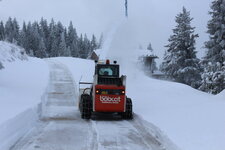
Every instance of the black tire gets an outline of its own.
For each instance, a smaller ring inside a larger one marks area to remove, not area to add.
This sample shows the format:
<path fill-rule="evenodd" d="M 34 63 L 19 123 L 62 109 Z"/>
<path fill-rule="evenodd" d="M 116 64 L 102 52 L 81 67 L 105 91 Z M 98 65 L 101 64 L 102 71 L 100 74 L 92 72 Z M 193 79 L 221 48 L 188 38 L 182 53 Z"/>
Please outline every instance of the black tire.
<path fill-rule="evenodd" d="M 130 98 L 126 98 L 126 111 L 123 113 L 122 114 L 123 119 L 128 119 L 129 120 L 133 119 L 133 115 L 132 104 L 132 100 Z"/>
<path fill-rule="evenodd" d="M 89 119 L 91 118 L 92 110 L 92 104 L 90 95 L 86 94 L 82 94 L 81 97 L 81 99 L 79 105 L 80 110 L 81 114 L 81 118 L 85 119 Z"/>

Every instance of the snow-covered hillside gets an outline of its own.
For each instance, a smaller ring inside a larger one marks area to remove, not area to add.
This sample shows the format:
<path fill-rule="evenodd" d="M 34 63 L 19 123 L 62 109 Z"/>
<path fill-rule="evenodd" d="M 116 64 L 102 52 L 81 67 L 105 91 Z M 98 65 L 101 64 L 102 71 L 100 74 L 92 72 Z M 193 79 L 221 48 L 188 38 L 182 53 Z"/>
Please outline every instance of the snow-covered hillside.
<path fill-rule="evenodd" d="M 28 60 L 28 56 L 26 54 L 25 50 L 22 48 L 13 44 L 7 42 L 1 41 L 0 42 L 0 63 L 4 64 L 4 63 L 8 62 L 12 62 L 18 60 Z"/>
<path fill-rule="evenodd" d="M 23 49 L 15 45 L 0 41 L 0 62 L 2 62 L 4 66 L 4 69 L 0 70 L 0 139 L 1 143 L 0 145 L 0 149 L 4 149 L 5 145 L 9 146 L 12 142 L 16 142 L 21 136 L 34 126 L 38 118 L 37 111 L 37 104 L 40 103 L 41 97 L 46 88 L 48 80 L 48 67 L 44 60 L 28 57 Z"/>

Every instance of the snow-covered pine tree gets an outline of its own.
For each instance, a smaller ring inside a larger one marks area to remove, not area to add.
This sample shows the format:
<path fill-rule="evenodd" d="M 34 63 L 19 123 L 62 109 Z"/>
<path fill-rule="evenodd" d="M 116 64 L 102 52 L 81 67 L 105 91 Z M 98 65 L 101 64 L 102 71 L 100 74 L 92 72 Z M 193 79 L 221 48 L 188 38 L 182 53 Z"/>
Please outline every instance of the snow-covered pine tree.
<path fill-rule="evenodd" d="M 91 47 L 91 43 L 86 34 L 84 36 L 84 41 L 83 42 L 84 46 L 83 44 L 84 48 L 83 50 L 84 54 L 84 57 L 82 58 L 88 58 L 89 55 L 92 51 Z"/>
<path fill-rule="evenodd" d="M 153 49 L 151 44 L 150 42 L 147 48 L 149 51 L 153 52 Z"/>
<path fill-rule="evenodd" d="M 60 53 L 61 53 L 59 49 L 59 45 L 61 40 L 61 35 L 64 31 L 64 28 L 62 24 L 60 23 L 62 22 L 58 22 L 55 26 L 54 21 L 52 18 L 52 22 L 50 26 L 51 31 L 50 34 L 51 48 L 50 53 L 51 51 L 50 56 L 51 57 L 57 57 L 61 55 Z"/>
<path fill-rule="evenodd" d="M 4 24 L 1 20 L 0 25 L 0 40 L 4 40 L 5 38 L 5 31 Z"/>
<path fill-rule="evenodd" d="M 49 31 L 48 44 L 46 46 L 49 56 L 50 57 L 56 57 L 56 52 L 57 44 L 55 40 L 54 41 L 55 37 L 56 33 L 55 35 L 56 29 L 54 28 L 56 28 L 55 24 L 54 19 L 51 19 L 51 23 L 49 25 Z"/>
<path fill-rule="evenodd" d="M 77 57 L 84 58 L 85 58 L 84 53 L 84 47 L 85 49 L 83 40 L 83 36 L 82 33 L 78 39 L 78 54 L 79 56 Z"/>
<path fill-rule="evenodd" d="M 19 30 L 20 28 L 18 23 L 16 19 L 17 18 L 14 18 L 12 24 L 13 22 L 13 30 L 12 35 L 13 33 L 12 37 L 13 35 L 13 43 L 16 43 L 17 44 L 19 40 Z"/>
<path fill-rule="evenodd" d="M 60 38 L 61 36 L 59 44 L 59 56 L 70 56 L 70 52 L 67 50 L 69 50 L 66 45 L 65 36 L 64 32 L 62 32 Z"/>
<path fill-rule="evenodd" d="M 28 45 L 29 47 L 27 36 L 27 27 L 25 22 L 23 22 L 23 26 L 22 29 L 19 34 L 19 42 L 18 40 L 19 43 L 18 44 L 26 50 L 26 52 L 27 54 L 29 49 Z"/>
<path fill-rule="evenodd" d="M 42 18 L 41 19 L 41 20 L 39 24 L 40 24 L 40 35 L 44 42 L 44 44 L 46 48 L 46 53 L 49 54 L 50 53 L 49 42 L 49 37 L 50 33 L 47 20 Z"/>
<path fill-rule="evenodd" d="M 19 40 L 19 27 L 18 23 L 14 17 L 13 21 L 11 17 L 9 17 L 9 18 L 5 25 L 5 32 L 6 40 L 9 42 L 13 43 L 17 43 Z"/>
<path fill-rule="evenodd" d="M 64 53 L 64 56 L 69 57 L 71 56 L 71 51 L 70 47 L 67 47 Z"/>
<path fill-rule="evenodd" d="M 212 3 L 211 7 L 211 11 L 208 13 L 210 14 L 212 18 L 210 19 L 208 23 L 208 27 L 209 39 L 205 44 L 206 49 L 207 47 L 207 51 L 206 55 L 203 60 L 202 63 L 204 67 L 204 72 L 202 75 L 202 84 L 200 88 L 200 90 L 201 90 L 214 94 L 216 94 L 220 92 L 224 89 L 225 89 L 225 0 L 214 0 Z"/>
<path fill-rule="evenodd" d="M 98 44 L 95 36 L 93 33 L 91 43 L 91 48 L 92 50 L 96 50 L 98 48 Z"/>
<path fill-rule="evenodd" d="M 66 43 L 67 41 L 67 47 L 70 48 L 72 58 L 73 57 L 78 57 L 78 38 L 76 30 L 73 26 L 72 22 L 70 22 L 70 24 L 68 28 L 68 33 Z"/>
<path fill-rule="evenodd" d="M 45 44 L 44 40 L 41 36 L 40 38 L 38 48 L 37 52 L 36 50 L 36 55 L 35 56 L 39 58 L 46 58 L 47 56 Z"/>
<path fill-rule="evenodd" d="M 13 41 L 13 24 L 12 19 L 10 16 L 5 25 L 5 33 L 6 39 L 7 41 L 12 43 Z"/>
<path fill-rule="evenodd" d="M 199 60 L 196 56 L 195 45 L 195 40 L 198 36 L 199 35 L 193 33 L 195 28 L 191 26 L 191 21 L 194 19 L 190 17 L 190 12 L 188 11 L 183 7 L 183 8 L 182 12 L 177 15 L 175 20 L 177 24 L 175 28 L 174 30 L 173 28 L 173 35 L 170 36 L 169 40 L 169 44 L 166 46 L 167 50 L 165 53 L 163 62 L 161 66 L 162 66 L 162 70 L 168 77 L 173 79 L 178 82 L 186 84 L 196 88 L 199 86 L 200 78 L 200 69 Z"/>
<path fill-rule="evenodd" d="M 34 56 L 38 57 L 39 55 L 39 45 L 41 38 L 39 32 L 39 26 L 38 22 L 34 22 L 31 27 L 30 36 L 30 42 L 31 46 L 30 44 L 30 49 L 33 51 L 34 55 Z"/>
<path fill-rule="evenodd" d="M 0 63 L 0 69 L 3 69 L 4 68 L 1 62 Z"/>
<path fill-rule="evenodd" d="M 54 40 L 53 38 L 55 46 L 57 46 L 55 49 L 56 54 L 55 55 L 56 57 L 61 56 L 62 52 L 62 47 L 60 48 L 61 41 L 62 35 L 65 41 L 64 32 L 64 28 L 61 22 L 59 20 L 57 24 L 55 27 L 55 33 L 54 31 L 55 35 L 55 36 Z"/>

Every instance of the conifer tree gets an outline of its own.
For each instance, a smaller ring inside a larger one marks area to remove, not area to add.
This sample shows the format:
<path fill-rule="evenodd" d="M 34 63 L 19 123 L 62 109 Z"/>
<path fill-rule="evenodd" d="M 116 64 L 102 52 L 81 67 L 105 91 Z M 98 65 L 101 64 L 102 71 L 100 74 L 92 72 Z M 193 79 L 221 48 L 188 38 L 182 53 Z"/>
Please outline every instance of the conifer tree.
<path fill-rule="evenodd" d="M 153 49 L 151 44 L 150 42 L 147 48 L 149 51 L 153 52 Z"/>
<path fill-rule="evenodd" d="M 68 51 L 65 40 L 65 36 L 64 32 L 62 32 L 60 37 L 59 48 L 59 56 L 67 56 L 71 53 L 69 52 Z"/>
<path fill-rule="evenodd" d="M 27 30 L 26 23 L 24 22 L 23 21 L 23 26 L 21 31 L 20 31 L 18 44 L 26 50 L 26 53 L 29 48 L 28 47 Z"/>
<path fill-rule="evenodd" d="M 44 44 L 46 48 L 46 53 L 49 53 L 49 35 L 50 33 L 47 20 L 42 18 L 41 17 L 40 26 L 40 35 L 44 42 Z"/>
<path fill-rule="evenodd" d="M 73 26 L 72 22 L 70 22 L 70 24 L 68 28 L 67 44 L 67 47 L 69 47 L 71 52 L 71 56 L 76 57 L 78 57 L 78 52 L 79 54 L 78 49 L 78 37 L 76 31 L 76 30 Z"/>
<path fill-rule="evenodd" d="M 0 25 L 0 40 L 4 40 L 5 38 L 5 30 L 3 22 L 1 20 Z"/>
<path fill-rule="evenodd" d="M 41 38 L 39 34 L 39 24 L 36 22 L 34 22 L 31 27 L 30 35 L 31 33 L 30 39 L 31 37 L 30 41 L 31 43 L 30 47 L 31 46 L 30 48 L 33 52 L 35 57 L 36 55 L 37 57 L 40 56 L 39 53 L 39 45 Z"/>
<path fill-rule="evenodd" d="M 57 47 L 56 41 L 54 40 L 55 38 L 55 31 L 56 31 L 55 27 L 56 29 L 54 19 L 52 19 L 50 24 L 49 27 L 49 31 L 48 44 L 46 45 L 47 49 L 48 52 L 50 57 L 55 57 L 56 55 L 55 56 L 56 52 L 55 51 Z"/>
<path fill-rule="evenodd" d="M 0 69 L 3 69 L 4 68 L 1 62 L 0 63 Z"/>
<path fill-rule="evenodd" d="M 13 38 L 13 43 L 16 43 L 17 44 L 19 40 L 19 30 L 20 28 L 18 23 L 16 19 L 17 18 L 14 18 L 12 24 L 13 22 L 13 31 L 12 32 L 13 36 L 12 34 Z"/>
<path fill-rule="evenodd" d="M 36 55 L 35 56 L 39 58 L 46 58 L 47 56 L 46 49 L 44 41 L 43 37 L 42 39 L 41 37 L 39 41 L 38 50 L 36 51 Z"/>
<path fill-rule="evenodd" d="M 32 50 L 33 46 L 32 43 L 33 45 L 33 34 L 32 36 L 33 32 L 31 31 L 33 31 L 32 27 L 31 22 L 28 22 L 28 24 L 26 28 L 26 32 L 25 30 L 26 34 L 25 32 L 26 37 L 26 41 L 25 41 L 27 46 L 26 51 L 28 55 L 33 56 L 33 48 Z"/>
<path fill-rule="evenodd" d="M 87 58 L 90 54 L 92 51 L 91 47 L 91 43 L 87 37 L 86 33 L 84 36 L 83 45 L 84 46 L 83 50 L 84 54 L 83 58 Z"/>
<path fill-rule="evenodd" d="M 92 35 L 91 45 L 91 49 L 94 50 L 98 49 L 98 45 L 97 40 L 95 36 L 96 35 Z"/>
<path fill-rule="evenodd" d="M 78 39 L 78 43 L 79 55 L 78 57 L 83 58 L 85 58 L 84 53 L 84 47 L 83 40 L 83 36 L 82 33 Z"/>
<path fill-rule="evenodd" d="M 7 41 L 12 43 L 14 38 L 13 37 L 13 24 L 12 19 L 10 16 L 5 25 L 5 33 L 6 39 Z"/>
<path fill-rule="evenodd" d="M 225 89 L 225 0 L 214 0 L 212 3 L 211 7 L 211 11 L 209 13 L 211 16 L 211 20 L 209 20 L 208 25 L 208 32 L 210 36 L 209 37 L 210 39 L 205 44 L 207 51 L 206 55 L 203 60 L 202 63 L 204 67 L 204 72 L 202 75 L 202 84 L 200 88 L 201 90 L 214 94 L 216 94 L 220 92 L 224 89 Z"/>
<path fill-rule="evenodd" d="M 194 19 L 190 17 L 190 12 L 188 11 L 183 7 L 183 11 L 177 15 L 175 20 L 177 24 L 175 28 L 174 30 L 173 28 L 173 35 L 170 36 L 169 40 L 169 44 L 166 46 L 167 50 L 165 53 L 164 58 L 162 65 L 162 71 L 166 73 L 167 76 L 173 79 L 178 82 L 186 84 L 196 88 L 200 83 L 200 72 L 199 60 L 196 56 L 195 45 L 195 40 L 198 36 L 199 35 L 193 33 L 195 28 L 191 26 L 191 21 Z"/>

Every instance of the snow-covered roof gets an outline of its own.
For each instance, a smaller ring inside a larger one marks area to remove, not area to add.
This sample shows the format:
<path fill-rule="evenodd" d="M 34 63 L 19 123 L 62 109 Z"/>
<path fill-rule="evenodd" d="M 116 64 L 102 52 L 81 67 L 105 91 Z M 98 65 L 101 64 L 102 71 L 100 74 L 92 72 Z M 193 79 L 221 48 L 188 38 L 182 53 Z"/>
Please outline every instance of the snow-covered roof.
<path fill-rule="evenodd" d="M 95 54 L 98 56 L 100 56 L 102 49 L 98 49 L 94 50 Z"/>

